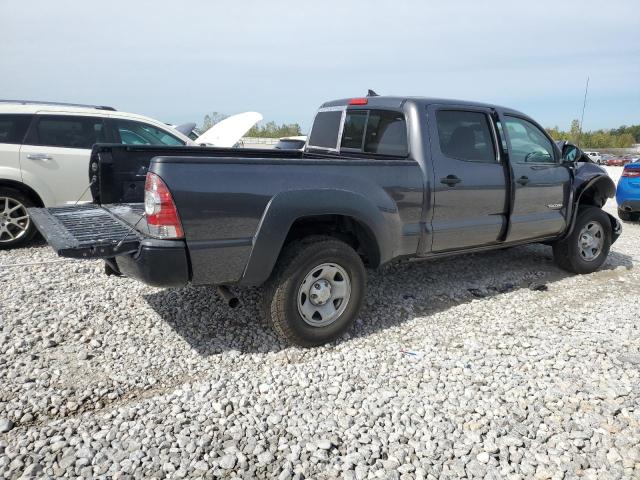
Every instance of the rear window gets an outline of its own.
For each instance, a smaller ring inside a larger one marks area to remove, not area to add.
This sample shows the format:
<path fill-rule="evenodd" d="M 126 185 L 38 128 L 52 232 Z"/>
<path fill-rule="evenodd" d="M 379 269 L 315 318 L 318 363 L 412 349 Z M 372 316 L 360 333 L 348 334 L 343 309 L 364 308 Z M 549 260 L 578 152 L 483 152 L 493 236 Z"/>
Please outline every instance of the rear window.
<path fill-rule="evenodd" d="M 403 113 L 381 110 L 355 110 L 347 111 L 341 144 L 341 148 L 347 150 L 357 150 L 366 153 L 394 156 L 407 156 L 408 152 L 406 122 Z"/>
<path fill-rule="evenodd" d="M 495 162 L 496 160 L 492 137 L 488 122 L 487 114 L 476 112 L 452 110 L 439 110 L 436 115 L 436 120 L 441 153 L 449 157 L 467 161 L 480 162 Z"/>
<path fill-rule="evenodd" d="M 33 115 L 4 115 L 0 115 L 0 143 L 7 144 L 21 144 L 23 140 L 31 119 Z"/>
<path fill-rule="evenodd" d="M 342 110 L 337 110 L 335 111 L 327 111 L 317 113 L 309 139 L 309 146 L 330 149 L 337 149 L 338 135 L 342 114 Z"/>

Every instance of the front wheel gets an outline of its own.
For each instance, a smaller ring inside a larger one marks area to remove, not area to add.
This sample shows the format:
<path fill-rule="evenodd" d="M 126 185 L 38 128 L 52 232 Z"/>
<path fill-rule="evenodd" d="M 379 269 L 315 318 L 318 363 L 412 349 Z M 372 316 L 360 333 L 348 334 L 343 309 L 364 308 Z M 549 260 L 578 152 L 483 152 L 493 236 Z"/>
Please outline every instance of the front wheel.
<path fill-rule="evenodd" d="M 579 211 L 573 231 L 568 237 L 553 244 L 553 254 L 555 263 L 565 270 L 575 273 L 583 274 L 590 273 L 596 270 L 603 264 L 607 257 L 611 246 L 612 229 L 609 217 L 598 207 L 585 207 Z"/>
<path fill-rule="evenodd" d="M 339 337 L 352 323 L 359 312 L 363 303 L 366 286 L 366 273 L 362 261 L 356 252 L 344 242 L 327 237 L 312 237 L 289 245 L 282 253 L 274 272 L 265 286 L 263 302 L 264 313 L 277 333 L 290 343 L 305 347 L 322 345 Z"/>

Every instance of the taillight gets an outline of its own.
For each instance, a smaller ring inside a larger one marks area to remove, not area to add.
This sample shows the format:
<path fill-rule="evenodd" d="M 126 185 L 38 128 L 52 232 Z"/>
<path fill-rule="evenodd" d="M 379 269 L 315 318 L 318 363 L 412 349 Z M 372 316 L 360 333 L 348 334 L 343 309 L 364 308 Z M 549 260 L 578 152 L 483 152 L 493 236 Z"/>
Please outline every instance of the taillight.
<path fill-rule="evenodd" d="M 145 195 L 144 199 L 146 220 L 151 235 L 159 238 L 168 239 L 179 239 L 184 237 L 184 235 L 178 213 L 170 192 L 165 184 L 159 176 L 153 173 L 149 172 L 146 177 L 145 186 Z"/>
<path fill-rule="evenodd" d="M 623 177 L 634 178 L 640 177 L 640 169 L 630 169 L 625 167 L 623 171 L 621 176 Z"/>

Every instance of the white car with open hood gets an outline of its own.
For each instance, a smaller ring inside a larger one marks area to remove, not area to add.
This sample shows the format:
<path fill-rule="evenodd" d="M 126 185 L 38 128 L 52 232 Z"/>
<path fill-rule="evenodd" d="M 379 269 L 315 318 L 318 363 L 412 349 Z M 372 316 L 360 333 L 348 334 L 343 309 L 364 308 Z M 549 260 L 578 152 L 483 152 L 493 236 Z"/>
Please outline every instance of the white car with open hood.
<path fill-rule="evenodd" d="M 54 206 L 91 200 L 88 184 L 88 167 L 91 149 L 95 143 L 120 143 L 130 145 L 162 145 L 166 146 L 201 145 L 232 147 L 262 116 L 254 111 L 233 116 L 215 125 L 202 135 L 194 140 L 167 124 L 144 116 L 117 111 L 113 107 L 15 100 L 0 100 L 0 249 L 19 246 L 33 237 L 35 231 L 26 209 L 32 206 Z"/>

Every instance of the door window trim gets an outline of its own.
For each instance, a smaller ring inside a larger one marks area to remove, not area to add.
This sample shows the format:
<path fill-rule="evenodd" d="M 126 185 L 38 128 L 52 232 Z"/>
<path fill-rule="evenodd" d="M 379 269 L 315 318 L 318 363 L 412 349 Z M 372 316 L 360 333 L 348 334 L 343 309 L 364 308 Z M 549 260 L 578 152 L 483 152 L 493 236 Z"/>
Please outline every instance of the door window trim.
<path fill-rule="evenodd" d="M 498 147 L 499 144 L 497 134 L 496 127 L 489 108 L 459 105 L 436 105 L 433 111 L 433 118 L 436 130 L 438 147 L 440 154 L 447 158 L 460 161 L 464 161 L 469 163 L 494 165 L 495 164 L 502 164 L 501 148 Z M 494 161 L 490 162 L 469 160 L 463 158 L 453 157 L 445 153 L 442 149 L 438 128 L 437 115 L 439 111 L 453 111 L 473 113 L 480 113 L 484 115 L 489 125 L 494 154 Z"/>

